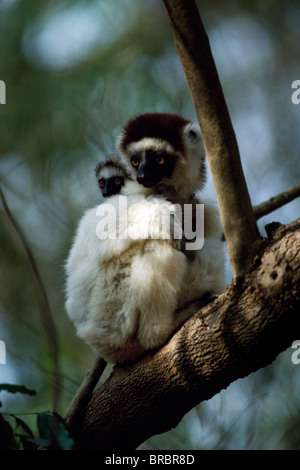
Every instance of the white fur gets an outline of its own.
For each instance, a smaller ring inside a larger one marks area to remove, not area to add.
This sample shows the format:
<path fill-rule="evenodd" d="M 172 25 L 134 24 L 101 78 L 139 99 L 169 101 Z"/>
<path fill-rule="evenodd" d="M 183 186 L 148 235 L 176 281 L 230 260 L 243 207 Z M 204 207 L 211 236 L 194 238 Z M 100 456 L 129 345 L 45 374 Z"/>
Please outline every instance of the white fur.
<path fill-rule="evenodd" d="M 168 233 L 157 229 L 154 235 L 157 239 L 132 238 L 112 240 L 99 240 L 96 234 L 96 227 L 99 220 L 96 215 L 97 207 L 87 211 L 80 222 L 71 251 L 66 264 L 67 281 L 66 288 L 67 299 L 66 308 L 68 314 L 75 324 L 79 336 L 83 338 L 104 358 L 110 362 L 125 362 L 138 359 L 146 350 L 158 347 L 167 339 L 178 325 L 173 317 L 177 307 L 188 264 L 185 255 L 174 248 L 174 240 L 167 238 Z M 121 211 L 118 212 L 119 231 L 117 236 L 122 237 L 122 231 L 134 224 L 141 230 L 147 221 L 153 219 L 163 207 L 162 214 L 164 218 L 165 227 L 169 225 L 171 204 L 159 197 L 146 198 L 138 193 L 127 198 L 128 208 L 132 211 L 128 215 Z M 109 201 L 118 210 L 120 198 L 127 197 L 122 195 L 111 197 Z"/>
<path fill-rule="evenodd" d="M 155 192 L 164 196 L 183 207 L 187 203 L 204 203 L 204 224 L 205 238 L 203 248 L 194 253 L 194 259 L 189 262 L 188 275 L 182 287 L 181 300 L 181 305 L 204 295 L 207 291 L 217 295 L 222 292 L 225 286 L 224 275 L 224 257 L 223 244 L 221 240 L 222 234 L 222 229 L 217 206 L 211 202 L 198 199 L 192 195 L 203 187 L 205 179 L 204 170 L 205 153 L 200 126 L 194 122 L 190 122 L 182 128 L 181 133 L 184 152 L 175 152 L 178 158 L 175 170 L 171 178 L 165 179 L 154 188 L 149 190 L 148 194 Z M 130 155 L 132 151 L 152 149 L 157 150 L 164 149 L 174 154 L 174 150 L 170 143 L 160 138 L 144 138 L 136 142 L 129 143 L 125 152 L 122 151 L 121 141 L 124 136 L 122 132 L 117 141 L 122 158 L 127 165 L 128 170 L 134 178 L 135 174 L 130 162 Z"/>
<path fill-rule="evenodd" d="M 99 219 L 96 208 L 88 210 L 81 220 L 66 265 L 67 280 L 66 287 L 66 310 L 76 327 L 78 335 L 83 338 L 107 361 L 120 363 L 137 360 L 147 350 L 159 347 L 166 341 L 181 322 L 195 312 L 195 308 L 185 308 L 186 304 L 202 298 L 205 293 L 218 294 L 224 290 L 224 260 L 221 224 L 216 206 L 204 200 L 204 247 L 188 256 L 179 250 L 179 243 L 170 238 L 169 226 L 173 203 L 201 202 L 192 195 L 203 183 L 204 150 L 199 125 L 190 122 L 182 130 L 184 153 L 177 152 L 177 166 L 173 175 L 164 185 L 170 193 L 154 196 L 152 189 L 146 189 L 135 181 L 127 180 L 119 195 L 111 197 L 108 201 L 116 210 L 118 223 L 114 239 L 99 239 L 96 234 Z M 130 151 L 152 148 L 175 152 L 170 144 L 160 139 L 144 138 L 139 142 L 130 144 Z M 174 232 L 179 233 L 183 230 L 176 217 Z M 122 154 L 127 167 L 132 172 L 127 154 Z M 124 210 L 126 200 L 128 210 Z"/>
<path fill-rule="evenodd" d="M 188 268 L 181 295 L 181 305 L 202 297 L 205 293 L 209 292 L 214 295 L 222 293 L 225 287 L 224 268 L 224 248 L 221 240 L 222 234 L 222 229 L 217 206 L 211 201 L 202 199 L 201 201 L 204 205 L 204 243 L 202 248 L 191 253 L 195 257 L 190 261 L 188 261 Z"/>
<path fill-rule="evenodd" d="M 165 183 L 173 186 L 180 199 L 187 199 L 195 192 L 203 186 L 203 173 L 202 169 L 205 158 L 205 152 L 199 125 L 195 123 L 191 122 L 184 127 L 182 131 L 182 136 L 185 149 L 177 165 L 172 178 Z M 193 131 L 195 133 L 195 137 L 189 136 L 189 131 Z"/>
<path fill-rule="evenodd" d="M 154 149 L 158 151 L 165 151 L 169 153 L 174 153 L 174 149 L 172 145 L 166 141 L 158 138 L 154 138 L 146 137 L 139 141 L 130 143 L 127 147 L 127 151 L 129 155 L 131 155 L 137 152 L 140 152 L 145 151 L 150 149 Z"/>
<path fill-rule="evenodd" d="M 191 261 L 177 249 L 174 240 L 170 239 L 168 231 L 155 224 L 155 218 L 157 214 L 164 216 L 162 227 L 168 227 L 172 204 L 160 197 L 146 197 L 141 194 L 133 194 L 129 196 L 114 196 L 108 201 L 117 209 L 118 219 L 117 239 L 100 240 L 95 233 L 99 219 L 96 207 L 87 211 L 80 222 L 71 251 L 66 264 L 67 281 L 66 288 L 67 297 L 66 310 L 76 327 L 78 335 L 84 339 L 107 361 L 120 363 L 136 360 L 147 350 L 157 347 L 164 343 L 183 320 L 193 312 L 184 311 L 176 317 L 176 310 L 188 303 L 203 296 L 207 291 L 217 294 L 223 290 L 223 276 L 222 251 L 220 241 L 221 232 L 215 207 L 211 205 L 205 205 L 205 216 L 208 228 L 203 248 L 197 252 L 195 259 Z M 151 235 L 157 239 L 145 239 L 141 234 L 149 220 L 155 231 Z M 136 224 L 135 236 L 122 239 L 123 231 Z M 127 200 L 128 214 L 118 211 L 122 198 Z M 180 231 L 181 227 L 176 226 L 176 230 Z"/>

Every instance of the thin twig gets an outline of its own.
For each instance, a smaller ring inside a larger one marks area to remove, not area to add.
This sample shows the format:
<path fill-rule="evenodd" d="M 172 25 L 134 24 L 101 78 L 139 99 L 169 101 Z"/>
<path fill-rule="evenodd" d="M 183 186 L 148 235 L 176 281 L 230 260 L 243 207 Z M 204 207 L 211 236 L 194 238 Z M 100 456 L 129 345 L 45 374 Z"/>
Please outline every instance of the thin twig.
<path fill-rule="evenodd" d="M 0 188 L 0 198 L 5 213 L 18 237 L 25 252 L 32 271 L 35 289 L 38 302 L 41 320 L 45 330 L 48 339 L 49 349 L 52 358 L 55 383 L 53 402 L 54 400 L 53 407 L 55 411 L 57 409 L 61 387 L 62 380 L 59 362 L 59 344 L 58 335 L 53 318 L 47 293 L 37 266 L 34 256 L 21 228 L 15 219 L 8 206 L 1 187 Z"/>
<path fill-rule="evenodd" d="M 270 213 L 288 203 L 300 196 L 300 184 L 293 186 L 273 197 L 264 202 L 260 203 L 259 205 L 253 206 L 253 209 L 256 220 Z"/>
<path fill-rule="evenodd" d="M 68 426 L 72 426 L 82 415 L 88 402 L 92 395 L 93 391 L 97 384 L 107 364 L 105 360 L 100 357 L 98 357 L 95 361 L 92 367 L 88 372 L 85 377 L 81 385 L 78 389 L 66 411 L 64 418 Z"/>
<path fill-rule="evenodd" d="M 257 205 L 253 206 L 253 210 L 256 220 L 257 220 L 266 215 L 270 213 L 295 199 L 300 196 L 300 183 L 299 185 L 293 186 L 273 197 Z M 223 233 L 222 237 L 222 241 L 225 241 L 225 237 Z"/>

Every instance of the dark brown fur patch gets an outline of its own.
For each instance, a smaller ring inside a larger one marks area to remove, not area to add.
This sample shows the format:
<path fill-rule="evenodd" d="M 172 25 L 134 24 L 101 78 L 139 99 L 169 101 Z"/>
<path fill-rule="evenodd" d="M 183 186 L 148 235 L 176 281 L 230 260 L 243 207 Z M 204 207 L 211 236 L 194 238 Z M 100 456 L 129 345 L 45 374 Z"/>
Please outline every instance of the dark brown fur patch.
<path fill-rule="evenodd" d="M 130 178 L 130 176 L 120 160 L 119 156 L 115 154 L 110 154 L 104 162 L 99 162 L 96 166 L 94 170 L 96 177 L 98 177 L 100 171 L 105 167 L 113 167 L 118 169 L 123 172 L 125 178 Z"/>
<path fill-rule="evenodd" d="M 165 113 L 145 113 L 134 118 L 126 124 L 123 130 L 123 135 L 120 142 L 120 146 L 121 150 L 126 151 L 127 146 L 132 142 L 137 142 L 146 137 L 163 139 L 171 144 L 176 150 L 183 151 L 183 145 L 181 135 L 182 128 L 191 121 L 184 118 L 177 114 Z"/>

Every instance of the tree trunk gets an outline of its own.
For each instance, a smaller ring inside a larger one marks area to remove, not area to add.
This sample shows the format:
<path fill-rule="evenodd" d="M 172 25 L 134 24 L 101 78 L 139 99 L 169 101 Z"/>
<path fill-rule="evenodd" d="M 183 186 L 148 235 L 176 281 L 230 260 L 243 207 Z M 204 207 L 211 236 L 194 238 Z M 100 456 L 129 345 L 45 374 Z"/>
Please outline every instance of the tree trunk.
<path fill-rule="evenodd" d="M 269 364 L 300 335 L 300 219 L 287 226 L 280 226 L 271 239 L 264 241 L 251 266 L 238 282 L 230 284 L 222 295 L 188 320 L 161 349 L 148 355 L 138 363 L 127 367 L 115 367 L 110 377 L 93 395 L 89 402 L 82 422 L 70 429 L 83 449 L 134 449 L 152 435 L 164 432 L 175 426 L 190 409 L 202 401 L 207 400 L 234 381 Z"/>

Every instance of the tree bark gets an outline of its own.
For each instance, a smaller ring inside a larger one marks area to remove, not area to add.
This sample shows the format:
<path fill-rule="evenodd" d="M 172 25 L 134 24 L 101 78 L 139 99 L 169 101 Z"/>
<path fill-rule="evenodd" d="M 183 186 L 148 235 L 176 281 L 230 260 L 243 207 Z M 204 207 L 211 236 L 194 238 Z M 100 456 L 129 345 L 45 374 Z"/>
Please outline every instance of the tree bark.
<path fill-rule="evenodd" d="M 174 38 L 176 50 L 180 59 L 202 131 L 207 158 L 215 186 L 232 273 L 234 279 L 238 278 L 245 270 L 259 241 L 259 234 L 242 168 L 238 146 L 211 50 L 208 38 L 194 0 L 163 0 L 170 23 Z"/>
<path fill-rule="evenodd" d="M 125 367 L 115 367 L 110 377 L 93 395 L 89 402 L 82 422 L 70 429 L 83 449 L 134 449 L 152 435 L 164 432 L 175 426 L 190 409 L 202 401 L 207 400 L 234 381 L 269 364 L 300 335 L 300 219 L 287 226 L 280 226 L 271 240 L 265 240 L 247 272 L 235 283 L 230 284 L 222 295 L 188 320 L 160 350 L 149 354 L 138 363 Z"/>

